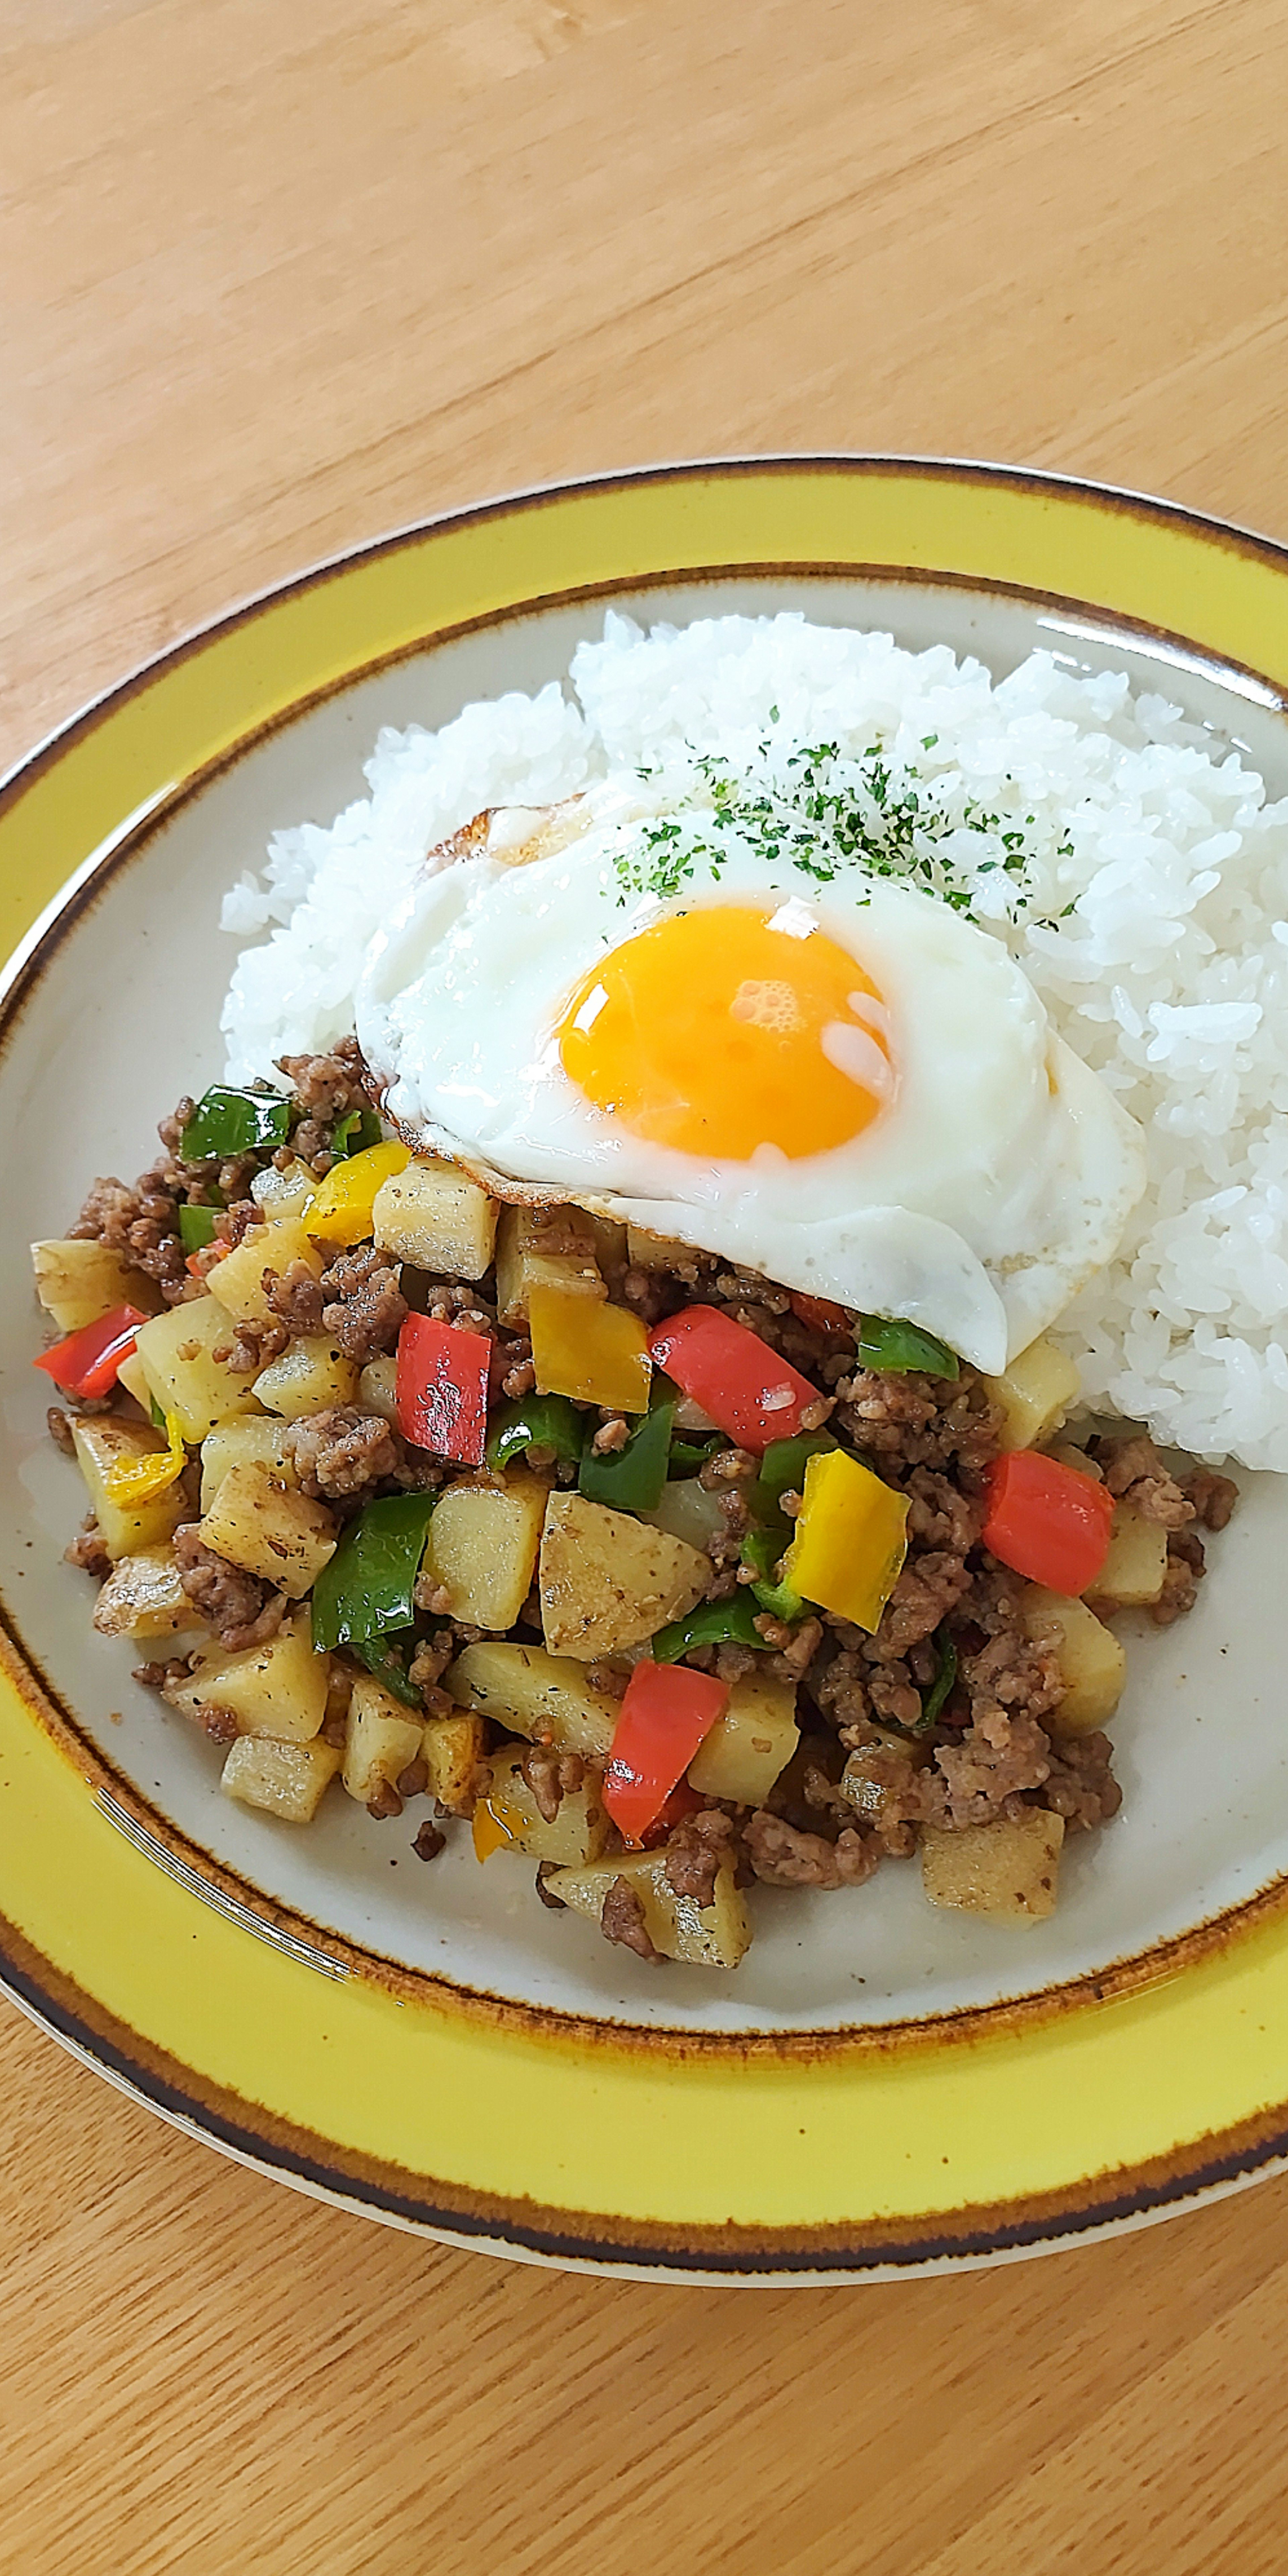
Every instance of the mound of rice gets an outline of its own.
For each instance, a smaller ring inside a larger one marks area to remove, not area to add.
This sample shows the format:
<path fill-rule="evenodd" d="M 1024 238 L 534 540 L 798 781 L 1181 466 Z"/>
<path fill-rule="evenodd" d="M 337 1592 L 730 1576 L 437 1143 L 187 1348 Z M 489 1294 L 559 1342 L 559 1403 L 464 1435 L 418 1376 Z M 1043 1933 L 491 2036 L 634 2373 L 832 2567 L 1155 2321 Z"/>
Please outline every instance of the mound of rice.
<path fill-rule="evenodd" d="M 1023 823 L 1033 859 L 1025 920 L 1010 925 L 988 836 L 963 833 L 955 855 L 983 920 L 1009 943 L 1062 1034 L 1140 1121 L 1149 1140 L 1150 1186 L 1119 1257 L 1065 1313 L 1059 1336 L 1078 1363 L 1088 1404 L 1147 1422 L 1158 1437 L 1199 1456 L 1288 1472 L 1288 989 L 1288 802 L 1270 803 L 1262 778 L 1158 695 L 1133 695 L 1122 672 L 1075 678 L 1040 652 L 1001 682 L 944 646 L 911 655 L 886 635 L 818 627 L 793 614 L 642 630 L 610 613 L 602 641 L 578 648 L 569 683 L 470 707 L 441 731 L 382 732 L 366 772 L 372 793 L 323 829 L 309 823 L 274 838 L 261 884 L 247 879 L 226 898 L 224 928 L 271 938 L 240 955 L 224 1012 L 230 1080 L 270 1076 L 280 1054 L 329 1045 L 352 1027 L 352 996 L 362 947 L 403 894 L 425 850 L 488 804 L 551 802 L 614 770 L 687 763 L 684 749 L 718 750 L 735 764 L 767 735 L 838 745 L 856 759 L 874 742 L 941 792 Z"/>

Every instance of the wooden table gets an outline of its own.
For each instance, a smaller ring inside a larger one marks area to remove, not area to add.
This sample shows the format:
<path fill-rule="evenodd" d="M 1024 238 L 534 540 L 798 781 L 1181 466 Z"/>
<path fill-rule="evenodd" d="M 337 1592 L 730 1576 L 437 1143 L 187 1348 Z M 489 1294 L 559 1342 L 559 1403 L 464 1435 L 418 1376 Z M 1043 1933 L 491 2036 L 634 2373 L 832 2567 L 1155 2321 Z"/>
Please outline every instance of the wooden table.
<path fill-rule="evenodd" d="M 253 588 L 416 515 L 538 479 L 696 452 L 869 447 L 1007 458 L 1135 484 L 1288 535 L 1279 427 L 1288 393 L 1282 220 L 1288 22 L 1278 1 L 934 0 L 890 11 L 827 0 L 10 0 L 0 11 L 0 169 L 5 307 L 1 754 L 13 755 L 127 667 Z M 1062 2576 L 1281 2576 L 1288 2416 L 1281 2357 L 1288 2190 L 1282 2183 L 1117 2244 L 989 2274 L 857 2291 L 717 2292 L 595 2283 L 459 2257 L 303 2203 L 161 2128 L 4 2009 L 2 2576 L 636 2576 Z"/>

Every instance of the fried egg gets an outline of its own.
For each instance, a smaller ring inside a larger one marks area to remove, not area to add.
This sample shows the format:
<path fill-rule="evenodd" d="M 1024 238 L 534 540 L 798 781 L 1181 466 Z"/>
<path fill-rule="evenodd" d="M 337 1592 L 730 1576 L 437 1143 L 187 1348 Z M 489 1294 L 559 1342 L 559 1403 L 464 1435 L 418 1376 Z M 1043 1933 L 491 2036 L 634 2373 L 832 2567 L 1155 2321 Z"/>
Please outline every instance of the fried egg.
<path fill-rule="evenodd" d="M 596 789 L 556 810 L 508 809 L 479 817 L 440 852 L 367 953 L 357 995 L 357 1032 L 391 1120 L 414 1150 L 451 1157 L 509 1200 L 566 1199 L 721 1257 L 795 1289 L 922 1325 L 979 1368 L 995 1373 L 1049 1323 L 1116 1247 L 1146 1177 L 1141 1132 L 1099 1080 L 1051 1030 L 1037 995 L 1000 940 L 914 886 L 849 868 L 820 883 L 727 835 L 717 857 L 695 858 L 670 893 L 629 891 L 646 879 L 630 860 L 648 823 L 611 789 Z"/>

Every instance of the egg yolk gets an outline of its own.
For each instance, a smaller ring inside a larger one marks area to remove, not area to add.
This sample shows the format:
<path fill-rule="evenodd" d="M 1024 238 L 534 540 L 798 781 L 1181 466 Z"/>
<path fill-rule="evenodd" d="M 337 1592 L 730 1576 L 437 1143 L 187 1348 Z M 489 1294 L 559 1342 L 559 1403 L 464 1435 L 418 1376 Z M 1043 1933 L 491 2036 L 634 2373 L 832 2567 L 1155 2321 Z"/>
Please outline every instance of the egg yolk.
<path fill-rule="evenodd" d="M 557 1027 L 562 1068 L 591 1103 L 637 1136 L 700 1157 L 747 1161 L 764 1145 L 796 1159 L 827 1152 L 859 1135 L 879 1114 L 895 1088 L 881 993 L 851 954 L 812 925 L 801 903 L 788 903 L 777 912 L 719 904 L 672 915 L 609 953 L 581 980 Z"/>

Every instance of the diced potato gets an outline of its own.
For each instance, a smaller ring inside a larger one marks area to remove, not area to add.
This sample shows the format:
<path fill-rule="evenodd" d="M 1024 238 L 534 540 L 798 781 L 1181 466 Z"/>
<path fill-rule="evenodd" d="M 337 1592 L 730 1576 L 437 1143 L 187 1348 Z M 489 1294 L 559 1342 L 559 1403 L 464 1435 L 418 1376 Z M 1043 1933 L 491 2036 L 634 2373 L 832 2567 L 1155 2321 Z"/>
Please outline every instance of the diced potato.
<path fill-rule="evenodd" d="M 176 1481 L 149 1500 L 128 1506 L 111 1499 L 106 1487 L 113 1471 L 165 1452 L 165 1438 L 151 1426 L 128 1423 L 109 1416 L 70 1416 L 76 1453 L 106 1552 L 115 1564 L 120 1558 L 164 1545 L 186 1513 L 181 1487 Z"/>
<path fill-rule="evenodd" d="M 646 1929 L 656 1949 L 666 1957 L 717 1968 L 735 1968 L 751 1943 L 751 1927 L 742 1895 L 736 1886 L 733 1863 L 725 1859 L 717 1876 L 712 1906 L 703 1910 L 692 1898 L 676 1894 L 665 1877 L 665 1850 L 608 1857 L 582 1867 L 553 1872 L 546 1885 L 564 1904 L 600 1923 L 605 1898 L 618 1876 L 624 1879 L 640 1899 Z"/>
<path fill-rule="evenodd" d="M 607 1293 L 596 1259 L 596 1241 L 593 1223 L 582 1211 L 562 1204 L 553 1208 L 505 1207 L 501 1212 L 496 1245 L 497 1302 L 500 1320 L 511 1327 L 527 1321 L 529 1293 L 534 1286 L 555 1289 L 601 1301 Z"/>
<path fill-rule="evenodd" d="M 394 1787 L 399 1777 L 420 1757 L 425 1723 L 387 1692 L 373 1676 L 362 1674 L 354 1681 L 348 1713 L 343 1766 L 343 1786 L 351 1797 L 367 1806 L 382 1786 Z"/>
<path fill-rule="evenodd" d="M 655 1234 L 635 1226 L 628 1226 L 628 1254 L 631 1265 L 637 1268 L 682 1271 L 691 1267 L 700 1257 L 694 1247 L 663 1235 Z"/>
<path fill-rule="evenodd" d="M 256 1413 L 232 1417 L 214 1428 L 201 1447 L 202 1478 L 200 1500 L 203 1513 L 209 1511 L 224 1478 L 232 1468 L 257 1463 L 264 1465 L 278 1483 L 296 1488 L 299 1480 L 293 1459 L 288 1452 L 288 1431 L 280 1416 Z"/>
<path fill-rule="evenodd" d="M 1160 1599 L 1167 1568 L 1167 1532 L 1161 1523 L 1144 1518 L 1125 1500 L 1116 1504 L 1108 1551 L 1103 1566 L 1085 1596 L 1089 1603 L 1111 1608 L 1143 1607 Z"/>
<path fill-rule="evenodd" d="M 429 1720 L 424 1727 L 422 1750 L 429 1772 L 429 1794 L 444 1806 L 460 1811 L 466 1809 L 472 1801 L 476 1770 L 484 1755 L 485 1728 L 482 1718 L 472 1713 Z"/>
<path fill-rule="evenodd" d="M 341 1751 L 320 1739 L 300 1744 L 241 1735 L 230 1749 L 220 1780 L 224 1791 L 241 1802 L 268 1812 L 279 1820 L 302 1824 L 313 1819 L 325 1790 L 341 1766 Z"/>
<path fill-rule="evenodd" d="M 230 1467 L 222 1478 L 211 1507 L 199 1524 L 202 1542 L 231 1563 L 279 1588 L 290 1598 L 302 1598 L 335 1551 L 338 1533 L 335 1518 L 326 1506 L 282 1485 L 263 1461 L 253 1460 Z"/>
<path fill-rule="evenodd" d="M 211 1294 L 233 1319 L 267 1323 L 274 1314 L 262 1285 L 263 1276 L 270 1270 L 281 1278 L 294 1264 L 302 1263 L 316 1279 L 321 1277 L 324 1266 L 323 1256 L 313 1249 L 304 1223 L 299 1218 L 285 1218 L 252 1230 L 234 1250 L 224 1256 L 210 1271 L 206 1282 Z"/>
<path fill-rule="evenodd" d="M 136 1351 L 128 1354 L 118 1365 L 117 1376 L 118 1384 L 124 1392 L 132 1397 L 147 1417 L 151 1418 L 152 1398 L 144 1369 Z"/>
<path fill-rule="evenodd" d="M 296 1156 L 282 1171 L 272 1164 L 256 1175 L 251 1184 L 250 1194 L 270 1221 L 302 1217 L 318 1188 L 318 1183 L 308 1164 Z"/>
<path fill-rule="evenodd" d="M 595 1860 L 602 1851 L 610 1828 L 600 1797 L 600 1782 L 593 1776 L 577 1790 L 563 1793 L 555 1819 L 543 1820 L 534 1794 L 521 1769 L 526 1747 L 506 1744 L 490 1757 L 492 1784 L 484 1803 L 513 1846 L 537 1860 L 570 1867 Z"/>
<path fill-rule="evenodd" d="M 1084 1601 L 1028 1585 L 1021 1603 L 1021 1616 L 1028 1635 L 1055 1653 L 1067 1691 L 1059 1708 L 1043 1721 L 1054 1735 L 1075 1736 L 1093 1732 L 1107 1722 L 1118 1705 L 1126 1676 L 1127 1656 L 1120 1640 L 1098 1619 Z"/>
<path fill-rule="evenodd" d="M 860 1823 L 877 1826 L 885 1821 L 901 1790 L 907 1787 L 910 1771 L 924 1767 L 928 1757 L 926 1748 L 892 1728 L 872 1724 L 869 1739 L 849 1752 L 838 1787 L 854 1809 Z"/>
<path fill-rule="evenodd" d="M 686 1614 L 700 1599 L 711 1576 L 711 1560 L 678 1539 L 573 1492 L 553 1491 L 548 1499 L 539 1557 L 539 1579 L 543 1632 L 548 1650 L 586 1660 L 643 1642 L 670 1620 Z"/>
<path fill-rule="evenodd" d="M 202 1624 L 198 1615 L 184 1593 L 173 1548 L 157 1545 L 120 1558 L 99 1591 L 93 1613 L 93 1625 L 99 1632 L 111 1636 L 157 1637 Z"/>
<path fill-rule="evenodd" d="M 581 1662 L 554 1657 L 539 1648 L 503 1643 L 481 1642 L 466 1647 L 444 1676 L 444 1686 L 458 1704 L 529 1737 L 547 1739 L 556 1745 L 602 1761 L 610 1751 L 621 1702 L 591 1685 Z"/>
<path fill-rule="evenodd" d="M 365 1413 L 378 1415 L 391 1424 L 397 1421 L 396 1383 L 397 1377 L 397 1360 L 395 1354 L 379 1356 L 365 1365 L 360 1372 L 357 1401 Z"/>
<path fill-rule="evenodd" d="M 706 1549 L 710 1539 L 726 1530 L 728 1526 L 719 1495 L 706 1489 L 696 1476 L 666 1483 L 658 1505 L 654 1510 L 639 1512 L 637 1518 L 701 1551 Z"/>
<path fill-rule="evenodd" d="M 192 1717 L 208 1706 L 230 1711 L 242 1735 L 303 1743 L 316 1738 L 327 1709 L 331 1664 L 329 1656 L 313 1650 L 307 1612 L 298 1614 L 264 1645 L 204 1661 L 189 1678 L 166 1689 L 168 1703 Z"/>
<path fill-rule="evenodd" d="M 164 1310 L 140 1330 L 136 1346 L 150 1392 L 165 1411 L 176 1413 L 184 1441 L 199 1443 L 219 1423 L 231 1416 L 256 1409 L 248 1378 L 213 1355 L 231 1344 L 234 1329 L 229 1315 L 211 1295 Z"/>
<path fill-rule="evenodd" d="M 473 1280 L 481 1279 L 492 1263 L 499 1207 L 484 1188 L 453 1163 L 415 1160 L 383 1183 L 372 1206 L 375 1243 L 421 1270 Z"/>
<path fill-rule="evenodd" d="M 292 1421 L 337 1406 L 352 1403 L 358 1384 L 359 1368 L 329 1335 L 322 1334 L 297 1337 L 255 1377 L 254 1396 L 267 1410 Z"/>
<path fill-rule="evenodd" d="M 1072 1361 L 1044 1336 L 1038 1338 L 1012 1360 L 1001 1375 L 981 1381 L 1003 1415 L 999 1444 L 1004 1451 L 1038 1445 L 1061 1424 L 1079 1392 L 1078 1372 Z"/>
<path fill-rule="evenodd" d="M 799 1739 L 795 1685 L 754 1670 L 733 1684 L 725 1710 L 705 1738 L 688 1770 L 689 1783 L 703 1795 L 760 1806 L 794 1753 Z"/>
<path fill-rule="evenodd" d="M 154 1281 L 127 1265 L 120 1253 L 93 1239 L 70 1238 L 33 1243 L 31 1249 L 36 1291 L 40 1303 L 63 1335 L 74 1333 L 125 1303 L 150 1314 L 157 1312 L 163 1301 Z"/>
<path fill-rule="evenodd" d="M 921 1848 L 924 1892 L 931 1903 L 1015 1922 L 1037 1921 L 1051 1915 L 1057 1902 L 1059 1858 L 1065 1830 L 1063 1818 L 1046 1810 L 1033 1808 L 1017 1817 L 957 1830 L 923 1827 Z"/>
<path fill-rule="evenodd" d="M 512 1627 L 532 1585 L 549 1488 L 526 1469 L 511 1468 L 500 1481 L 456 1482 L 440 1498 L 430 1524 L 425 1567 L 449 1593 L 451 1619 L 497 1633 Z"/>
<path fill-rule="evenodd" d="M 628 1228 L 623 1222 L 583 1209 L 582 1213 L 591 1232 L 597 1265 L 604 1280 L 623 1274 L 629 1263 Z"/>

